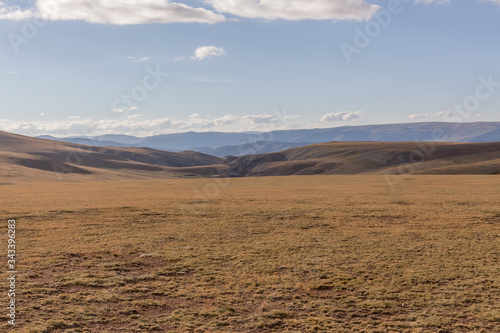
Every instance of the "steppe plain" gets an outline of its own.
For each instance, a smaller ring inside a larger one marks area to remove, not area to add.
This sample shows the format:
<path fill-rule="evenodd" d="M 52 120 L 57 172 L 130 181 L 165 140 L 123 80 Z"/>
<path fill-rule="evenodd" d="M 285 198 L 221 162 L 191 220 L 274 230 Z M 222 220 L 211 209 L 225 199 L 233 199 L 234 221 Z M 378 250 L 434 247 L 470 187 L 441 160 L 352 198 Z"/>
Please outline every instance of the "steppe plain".
<path fill-rule="evenodd" d="M 4 245 L 7 238 L 7 220 L 15 217 L 18 270 L 17 325 L 13 330 L 2 315 L 0 331 L 31 332 L 451 332 L 500 332 L 500 180 L 499 175 L 331 175 L 309 176 L 91 181 L 66 181 L 62 179 L 26 182 L 5 182 L 0 185 L 0 213 Z M 0 303 L 7 304 L 7 292 L 1 292 Z"/>

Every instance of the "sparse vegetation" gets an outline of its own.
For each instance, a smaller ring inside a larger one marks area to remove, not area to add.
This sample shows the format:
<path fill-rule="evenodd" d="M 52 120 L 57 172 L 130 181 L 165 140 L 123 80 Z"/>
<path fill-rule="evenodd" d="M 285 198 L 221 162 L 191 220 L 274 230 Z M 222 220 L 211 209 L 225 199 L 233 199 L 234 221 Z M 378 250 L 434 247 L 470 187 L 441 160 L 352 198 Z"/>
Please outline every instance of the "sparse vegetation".
<path fill-rule="evenodd" d="M 496 176 L 414 176 L 389 187 L 383 176 L 304 176 L 231 179 L 223 189 L 204 199 L 195 197 L 195 190 L 215 181 L 211 179 L 189 179 L 88 183 L 43 183 L 0 186 L 0 214 L 3 220 L 16 217 L 19 257 L 18 332 L 404 332 L 498 332 L 500 316 L 500 179 Z M 4 317 L 0 331 L 11 330 Z"/>
<path fill-rule="evenodd" d="M 191 151 L 171 152 L 142 148 L 128 148 L 96 147 L 32 138 L 0 131 L 0 173 L 13 183 L 31 181 L 72 181 L 70 182 L 135 180 L 175 178 L 188 179 L 207 177 L 212 178 L 300 175 L 357 175 L 376 174 L 397 177 L 404 174 L 485 175 L 497 175 L 500 171 L 500 142 L 474 143 L 413 142 L 330 142 L 289 149 L 280 152 L 233 157 L 221 158 Z"/>

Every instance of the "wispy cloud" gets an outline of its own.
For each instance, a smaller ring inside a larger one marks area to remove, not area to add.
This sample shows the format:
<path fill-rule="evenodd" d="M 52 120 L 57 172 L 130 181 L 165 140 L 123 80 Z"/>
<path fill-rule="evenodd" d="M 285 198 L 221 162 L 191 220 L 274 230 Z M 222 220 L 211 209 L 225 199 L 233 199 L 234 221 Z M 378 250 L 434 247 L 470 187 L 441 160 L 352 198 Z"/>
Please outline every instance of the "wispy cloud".
<path fill-rule="evenodd" d="M 170 59 L 175 62 L 187 60 L 201 61 L 201 60 L 224 56 L 226 52 L 222 47 L 210 46 L 201 46 L 197 48 L 196 48 L 193 55 L 188 57 L 189 56 L 180 56 Z"/>
<path fill-rule="evenodd" d="M 306 20 L 368 20 L 380 10 L 381 6 L 362 0 L 229 0 L 205 0 L 205 3 L 212 6 L 213 10 L 200 7 L 194 7 L 181 3 L 164 0 L 129 0 L 125 1 L 105 0 L 93 0 L 89 6 L 89 0 L 35 0 L 34 4 L 28 8 L 6 4 L 0 0 L 0 20 L 13 20 L 42 19 L 52 21 L 83 21 L 91 23 L 124 25 L 162 23 L 216 23 L 228 21 L 226 14 L 238 17 L 271 20 L 289 20 L 293 21 Z M 451 0 L 414 0 L 413 3 L 438 4 L 450 3 Z M 478 0 L 482 1 L 500 5 L 500 0 Z"/>
<path fill-rule="evenodd" d="M 171 59 L 171 60 L 176 62 L 178 61 L 182 61 L 187 59 L 187 57 L 183 56 L 178 56 L 176 57 Z"/>
<path fill-rule="evenodd" d="M 21 20 L 37 18 L 53 21 L 70 21 L 77 20 L 92 23 L 98 23 L 122 25 L 137 24 L 189 22 L 206 23 L 214 23 L 226 21 L 226 16 L 204 8 L 195 8 L 184 4 L 161 0 L 130 0 L 126 1 L 104 0 L 94 0 L 90 2 L 86 0 L 37 0 L 31 8 L 23 9 L 18 6 L 8 6 L 0 1 L 0 19 L 15 20 Z"/>
<path fill-rule="evenodd" d="M 290 20 L 294 21 L 303 20 L 369 20 L 381 7 L 362 0 L 318 0 L 314 1 L 308 0 L 217 0 L 206 0 L 206 2 L 212 5 L 218 12 L 230 14 L 240 17 L 273 20 Z"/>
<path fill-rule="evenodd" d="M 351 121 L 355 120 L 362 119 L 363 111 L 343 111 L 334 113 L 336 112 L 329 113 L 325 115 L 321 118 L 321 122 L 332 122 L 347 121 Z"/>
<path fill-rule="evenodd" d="M 440 4 L 447 4 L 453 2 L 450 0 L 415 0 L 414 2 L 418 4 L 419 3 L 429 4 L 433 3 Z M 500 5 L 500 0 L 478 0 L 481 2 L 487 2 L 495 4 Z"/>
<path fill-rule="evenodd" d="M 150 58 L 152 57 L 147 56 L 145 57 L 141 57 L 129 56 L 125 59 L 132 61 L 138 62 L 138 63 L 142 62 L 146 62 L 152 59 Z"/>
<path fill-rule="evenodd" d="M 411 114 L 407 117 L 409 117 L 409 119 L 414 120 L 421 119 L 425 119 L 429 117 L 429 114 L 417 114 L 413 113 L 415 114 Z"/>
<path fill-rule="evenodd" d="M 289 121 L 285 123 L 275 115 L 268 114 L 236 116 L 230 114 L 213 119 L 203 117 L 199 114 L 192 114 L 188 120 L 182 120 L 166 118 L 154 119 L 145 119 L 140 113 L 116 119 L 103 119 L 99 120 L 74 118 L 61 121 L 38 121 L 28 122 L 0 119 L 0 129 L 5 131 L 29 135 L 39 135 L 46 134 L 58 136 L 99 135 L 116 133 L 143 136 L 189 131 L 264 131 L 271 129 L 286 129 L 303 127 L 302 123 L 292 122 L 296 118 L 293 114 L 285 116 Z"/>
<path fill-rule="evenodd" d="M 53 21 L 72 21 L 77 20 L 92 23 L 124 25 L 137 24 L 190 22 L 203 23 L 217 23 L 227 21 L 225 14 L 229 14 L 238 17 L 271 20 L 369 20 L 381 7 L 363 0 L 264 0 L 204 0 L 207 4 L 212 6 L 214 10 L 193 7 L 182 3 L 173 2 L 166 0 L 129 0 L 125 1 L 105 0 L 93 0 L 90 6 L 88 0 L 35 0 L 34 4 L 27 9 L 10 5 L 0 2 L 0 19 L 12 20 L 41 19 Z M 485 0 L 493 3 L 497 0 Z M 424 2 L 433 2 L 428 0 Z"/>
<path fill-rule="evenodd" d="M 460 114 L 456 112 L 448 110 L 444 110 L 446 111 L 442 111 L 431 114 L 425 113 L 427 114 L 411 114 L 407 117 L 412 120 L 426 119 L 433 118 L 439 121 L 452 121 L 454 122 L 461 118 Z M 480 113 L 475 114 L 476 117 L 480 117 L 483 115 Z"/>
<path fill-rule="evenodd" d="M 442 112 L 438 112 L 434 115 L 437 117 L 450 117 L 455 115 L 455 113 L 451 111 L 440 111 Z"/>
<path fill-rule="evenodd" d="M 213 46 L 201 46 L 196 49 L 194 55 L 191 59 L 198 60 L 203 60 L 209 58 L 219 57 L 225 55 L 226 53 L 224 49 L 219 47 Z"/>
<path fill-rule="evenodd" d="M 450 0 L 415 0 L 415 3 L 423 3 L 427 4 L 434 3 L 441 4 L 450 3 Z"/>

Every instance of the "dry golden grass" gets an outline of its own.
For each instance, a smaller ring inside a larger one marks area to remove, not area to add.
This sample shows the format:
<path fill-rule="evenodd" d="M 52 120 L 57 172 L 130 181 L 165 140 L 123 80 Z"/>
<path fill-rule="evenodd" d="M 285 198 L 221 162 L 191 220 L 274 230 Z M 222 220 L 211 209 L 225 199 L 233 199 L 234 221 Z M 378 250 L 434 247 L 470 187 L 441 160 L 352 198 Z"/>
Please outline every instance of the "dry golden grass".
<path fill-rule="evenodd" d="M 500 322 L 500 178 L 496 176 L 412 176 L 390 188 L 383 176 L 309 176 L 225 179 L 180 179 L 145 181 L 88 183 L 43 183 L 0 186 L 2 233 L 6 236 L 6 219 L 17 218 L 19 310 L 17 332 L 417 332 L 499 332 Z M 10 331 L 3 314 L 0 331 Z M 6 292 L 1 292 L 0 303 L 6 304 Z"/>

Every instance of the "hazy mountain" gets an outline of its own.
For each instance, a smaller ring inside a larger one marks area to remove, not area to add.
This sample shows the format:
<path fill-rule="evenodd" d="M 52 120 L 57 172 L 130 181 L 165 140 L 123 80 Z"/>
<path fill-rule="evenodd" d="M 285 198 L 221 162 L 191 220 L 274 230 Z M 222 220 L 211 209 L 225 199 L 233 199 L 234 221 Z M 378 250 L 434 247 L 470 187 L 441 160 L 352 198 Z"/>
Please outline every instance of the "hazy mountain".
<path fill-rule="evenodd" d="M 274 137 L 273 141 L 288 142 L 294 142 L 298 141 L 319 143 L 333 141 L 431 141 L 464 142 L 473 142 L 476 138 L 500 129 L 500 122 L 455 123 L 433 122 L 435 123 L 413 123 L 399 124 L 377 125 L 351 126 L 323 129 L 312 129 L 300 130 L 278 131 L 272 132 Z M 497 136 L 495 141 L 500 141 L 500 136 Z"/>
<path fill-rule="evenodd" d="M 94 137 L 90 137 L 91 139 L 103 141 L 110 141 L 124 144 L 135 145 L 139 144 L 142 139 L 143 141 L 143 138 L 133 136 L 118 134 L 108 134 L 110 135 L 105 135 Z"/>
<path fill-rule="evenodd" d="M 188 133 L 170 134 L 153 136 L 142 139 L 139 143 L 144 146 L 159 149 L 176 149 L 181 150 L 188 149 L 192 149 L 192 147 L 206 147 L 214 149 L 224 146 L 244 144 L 250 142 L 255 135 L 256 134 L 240 133 L 206 132 L 186 132 Z"/>
<path fill-rule="evenodd" d="M 489 142 L 500 141 L 500 129 L 497 129 L 486 133 L 482 135 L 476 136 L 469 141 L 472 142 Z"/>
<path fill-rule="evenodd" d="M 259 153 L 277 151 L 288 148 L 283 144 L 311 144 L 334 141 L 385 141 L 390 142 L 413 141 L 481 142 L 489 142 L 500 141 L 500 122 L 450 123 L 435 122 L 431 123 L 414 123 L 381 125 L 349 126 L 321 129 L 282 130 L 269 132 L 235 133 L 209 132 L 193 132 L 159 135 L 143 138 L 124 135 L 106 135 L 98 137 L 66 138 L 55 138 L 46 136 L 42 137 L 70 142 L 98 146 L 131 147 L 145 147 L 162 150 L 177 151 L 189 149 L 202 152 L 207 152 L 218 156 L 233 155 L 244 155 L 248 151 Z M 257 142 L 267 142 L 261 151 L 252 147 Z"/>
<path fill-rule="evenodd" d="M 233 145 L 225 146 L 213 149 L 207 147 L 199 148 L 197 147 L 191 148 L 192 150 L 216 156 L 220 157 L 231 156 L 240 156 L 245 155 L 266 153 L 270 153 L 292 148 L 309 145 L 312 143 L 302 142 L 285 142 L 263 141 L 258 142 L 250 143 L 238 145 Z"/>

